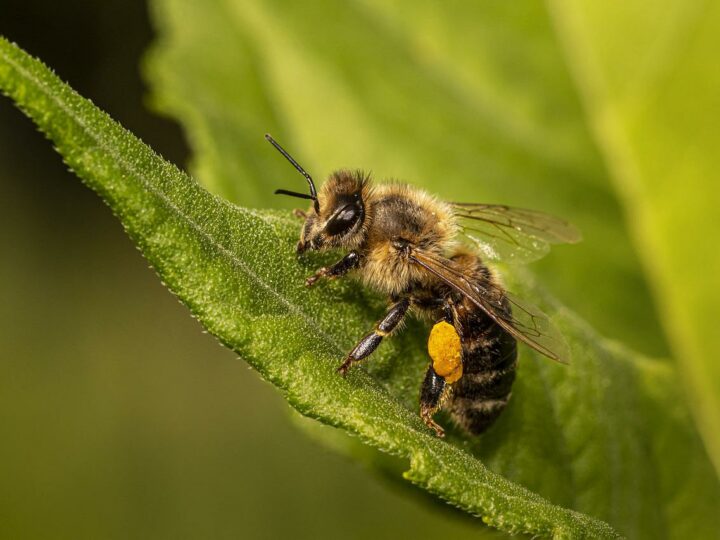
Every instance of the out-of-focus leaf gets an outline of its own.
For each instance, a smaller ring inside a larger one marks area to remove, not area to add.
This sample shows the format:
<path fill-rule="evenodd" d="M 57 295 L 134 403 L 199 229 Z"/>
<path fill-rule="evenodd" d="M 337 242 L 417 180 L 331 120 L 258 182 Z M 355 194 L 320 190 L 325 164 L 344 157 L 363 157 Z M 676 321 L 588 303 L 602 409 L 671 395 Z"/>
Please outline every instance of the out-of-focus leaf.
<path fill-rule="evenodd" d="M 573 71 L 583 92 L 584 103 L 622 199 L 635 242 L 651 280 L 664 325 L 671 341 L 702 433 L 720 472 L 720 331 L 716 328 L 720 315 L 720 253 L 717 248 L 720 231 L 720 191 L 717 180 L 720 169 L 720 72 L 717 65 L 717 52 L 720 48 L 720 3 L 697 0 L 669 0 L 659 4 L 638 0 L 614 4 L 583 1 L 551 1 Z"/>
<path fill-rule="evenodd" d="M 160 37 L 145 69 L 153 84 L 153 102 L 183 123 L 194 150 L 192 172 L 208 189 L 240 204 L 290 207 L 298 202 L 272 196 L 275 187 L 302 189 L 302 181 L 259 135 L 272 132 L 318 180 L 339 166 L 372 169 L 379 178 L 397 178 L 428 188 L 447 200 L 511 204 L 551 212 L 578 225 L 586 241 L 571 248 L 559 248 L 536 266 L 544 284 L 603 333 L 655 357 L 667 354 L 644 277 L 626 233 L 620 210 L 602 161 L 592 142 L 560 48 L 543 5 L 531 0 L 507 2 L 382 2 L 378 0 L 295 2 L 285 0 L 204 2 L 154 0 L 151 4 Z M 603 287 L 588 288 L 587 283 L 603 283 Z"/>
<path fill-rule="evenodd" d="M 411 461 L 406 478 L 499 529 L 548 537 L 617 537 L 610 525 L 577 511 L 585 511 L 609 520 L 623 533 L 634 537 L 705 536 L 718 528 L 714 502 L 719 490 L 713 472 L 678 400 L 671 366 L 639 357 L 600 338 L 579 319 L 531 286 L 530 276 L 522 276 L 522 293 L 540 302 L 572 343 L 575 360 L 572 366 L 556 365 L 524 349 L 522 373 L 508 411 L 486 437 L 468 442 L 455 433 L 448 442 L 434 438 L 416 414 L 417 384 L 427 362 L 417 338 L 418 324 L 382 350 L 371 367 L 374 377 L 359 369 L 343 380 L 333 371 L 342 355 L 371 323 L 380 303 L 351 283 L 338 283 L 324 290 L 309 292 L 301 285 L 306 270 L 291 254 L 298 225 L 283 214 L 245 210 L 215 197 L 156 154 L 19 49 L 0 38 L 0 87 L 50 138 L 75 172 L 108 203 L 165 283 L 220 340 L 246 358 L 263 376 L 276 385 L 299 412 L 355 434 L 373 446 Z M 486 468 L 477 456 L 484 456 L 493 468 L 553 499 L 558 505 Z M 663 464 L 678 461 L 686 463 L 681 475 Z M 343 302 L 326 302 L 329 294 Z"/>

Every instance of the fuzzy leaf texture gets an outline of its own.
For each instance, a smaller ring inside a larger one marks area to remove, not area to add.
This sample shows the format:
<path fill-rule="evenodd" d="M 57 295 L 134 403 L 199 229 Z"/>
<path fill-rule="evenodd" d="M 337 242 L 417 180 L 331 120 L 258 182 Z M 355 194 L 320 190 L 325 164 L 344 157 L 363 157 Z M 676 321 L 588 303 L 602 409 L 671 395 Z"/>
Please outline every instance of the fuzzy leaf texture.
<path fill-rule="evenodd" d="M 107 202 L 167 285 L 222 342 L 240 354 L 285 394 L 289 402 L 302 413 L 346 430 L 374 446 L 410 460 L 408 479 L 502 530 L 551 537 L 617 537 L 609 525 L 578 511 L 601 517 L 626 536 L 706 536 L 717 527 L 713 501 L 719 496 L 715 478 L 678 395 L 675 371 L 666 363 L 647 360 L 601 338 L 576 316 L 528 285 L 528 276 L 514 284 L 519 292 L 544 306 L 571 341 L 575 358 L 572 367 L 556 366 L 526 350 L 522 355 L 523 369 L 512 404 L 496 428 L 480 441 L 464 442 L 456 435 L 450 443 L 433 438 L 416 415 L 417 384 L 426 362 L 417 323 L 383 350 L 372 366 L 372 376 L 358 369 L 345 381 L 333 373 L 338 361 L 376 316 L 382 303 L 349 282 L 334 284 L 319 292 L 307 292 L 301 279 L 317 261 L 298 263 L 292 252 L 299 225 L 284 214 L 244 210 L 212 195 L 161 158 L 19 49 L 3 40 L 0 44 L 0 87 L 40 126 L 76 173 Z M 513 481 L 485 468 L 480 456 Z M 681 472 L 666 463 L 685 463 Z M 325 301 L 330 293 L 337 302 Z"/>

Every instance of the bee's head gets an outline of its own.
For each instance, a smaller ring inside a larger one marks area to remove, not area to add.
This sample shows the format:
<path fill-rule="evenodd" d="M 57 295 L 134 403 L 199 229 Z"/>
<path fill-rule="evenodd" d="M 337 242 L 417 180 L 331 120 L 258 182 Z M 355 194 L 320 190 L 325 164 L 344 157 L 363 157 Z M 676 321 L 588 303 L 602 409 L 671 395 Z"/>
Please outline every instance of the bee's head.
<path fill-rule="evenodd" d="M 340 170 L 332 174 L 322 187 L 317 198 L 317 202 L 308 213 L 297 248 L 298 254 L 308 250 L 320 250 L 341 247 L 349 249 L 358 247 L 365 238 L 364 226 L 366 218 L 365 197 L 369 188 L 367 177 L 357 171 Z"/>
<path fill-rule="evenodd" d="M 266 139 L 291 162 L 306 179 L 309 186 L 309 194 L 299 193 L 286 190 L 276 190 L 275 194 L 282 194 L 312 200 L 313 204 L 308 212 L 297 247 L 297 252 L 302 253 L 308 250 L 321 250 L 342 247 L 351 249 L 359 246 L 364 239 L 366 230 L 363 226 L 366 221 L 365 201 L 369 188 L 367 177 L 360 172 L 343 170 L 333 173 L 325 183 L 318 194 L 312 179 L 286 151 L 267 134 Z"/>

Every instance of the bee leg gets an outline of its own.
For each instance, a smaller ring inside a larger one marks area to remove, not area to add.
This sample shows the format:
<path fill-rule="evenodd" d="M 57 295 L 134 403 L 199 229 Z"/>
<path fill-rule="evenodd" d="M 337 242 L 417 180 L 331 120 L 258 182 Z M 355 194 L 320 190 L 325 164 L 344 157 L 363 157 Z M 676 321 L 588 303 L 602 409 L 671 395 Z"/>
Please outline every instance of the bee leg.
<path fill-rule="evenodd" d="M 306 279 L 305 284 L 309 288 L 316 283 L 320 278 L 324 277 L 331 278 L 329 279 L 340 277 L 359 265 L 360 259 L 359 254 L 353 250 L 344 257 L 341 260 L 329 267 L 322 267 L 311 276 Z"/>
<path fill-rule="evenodd" d="M 306 212 L 301 209 L 294 209 L 293 212 L 293 216 L 299 219 L 305 219 L 308 217 L 307 216 Z"/>
<path fill-rule="evenodd" d="M 448 395 L 451 387 L 446 382 L 444 378 L 437 374 L 431 364 L 428 369 L 421 387 L 420 402 L 420 415 L 425 424 L 429 427 L 434 430 L 437 436 L 442 438 L 445 434 L 443 428 L 433 420 L 433 416 L 442 405 L 444 400 Z"/>
<path fill-rule="evenodd" d="M 349 354 L 342 365 L 336 370 L 344 377 L 351 365 L 369 356 L 379 345 L 383 338 L 392 332 L 402 320 L 410 306 L 410 298 L 404 298 L 391 306 L 384 318 L 377 323 L 375 329 L 360 340 L 360 341 Z"/>

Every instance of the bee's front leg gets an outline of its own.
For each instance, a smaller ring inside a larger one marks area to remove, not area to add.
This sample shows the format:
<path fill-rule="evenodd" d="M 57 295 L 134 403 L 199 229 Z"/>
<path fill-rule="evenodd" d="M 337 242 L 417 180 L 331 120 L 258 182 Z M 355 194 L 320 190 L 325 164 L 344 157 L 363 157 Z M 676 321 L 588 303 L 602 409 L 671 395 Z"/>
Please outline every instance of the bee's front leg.
<path fill-rule="evenodd" d="M 409 308 L 411 303 L 409 298 L 404 298 L 391 306 L 383 319 L 378 322 L 374 330 L 363 338 L 361 340 L 350 353 L 341 366 L 337 370 L 341 375 L 345 376 L 351 365 L 369 356 L 379 345 L 383 338 L 392 332 L 403 319 Z"/>
<path fill-rule="evenodd" d="M 344 257 L 341 260 L 329 267 L 322 267 L 311 276 L 306 279 L 305 284 L 308 288 L 313 285 L 321 278 L 326 277 L 330 279 L 340 277 L 359 265 L 360 257 L 358 253 L 353 250 Z"/>

